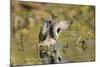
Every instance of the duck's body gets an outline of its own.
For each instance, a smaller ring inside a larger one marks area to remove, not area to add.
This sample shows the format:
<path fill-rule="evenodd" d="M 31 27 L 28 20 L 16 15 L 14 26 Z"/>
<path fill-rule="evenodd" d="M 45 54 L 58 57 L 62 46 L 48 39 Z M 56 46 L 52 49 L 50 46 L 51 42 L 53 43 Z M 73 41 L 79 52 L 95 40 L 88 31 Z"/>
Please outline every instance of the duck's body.
<path fill-rule="evenodd" d="M 40 47 L 39 45 L 40 53 L 40 57 L 42 60 L 43 64 L 56 63 L 60 63 L 61 59 L 60 54 L 59 56 L 59 52 L 56 47 L 56 40 L 57 40 L 60 33 L 62 31 L 65 29 L 69 28 L 69 27 L 72 23 L 72 22 L 68 20 L 66 21 L 62 21 L 58 23 L 55 23 L 50 20 L 46 20 L 42 26 L 40 30 L 39 37 L 39 43 Z M 43 58 L 48 58 L 48 63 L 44 63 L 44 61 L 47 61 Z M 48 54 L 50 50 L 50 52 L 52 53 Z M 49 47 L 51 49 L 48 50 Z M 44 49 L 45 47 L 46 49 Z"/>

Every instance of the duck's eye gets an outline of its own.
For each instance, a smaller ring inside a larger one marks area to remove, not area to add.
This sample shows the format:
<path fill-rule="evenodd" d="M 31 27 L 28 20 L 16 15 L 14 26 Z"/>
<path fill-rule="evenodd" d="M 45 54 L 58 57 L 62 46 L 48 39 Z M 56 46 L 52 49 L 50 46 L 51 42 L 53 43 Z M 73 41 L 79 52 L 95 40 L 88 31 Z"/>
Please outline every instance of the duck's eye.
<path fill-rule="evenodd" d="M 59 33 L 61 29 L 59 27 L 57 30 L 57 33 Z"/>

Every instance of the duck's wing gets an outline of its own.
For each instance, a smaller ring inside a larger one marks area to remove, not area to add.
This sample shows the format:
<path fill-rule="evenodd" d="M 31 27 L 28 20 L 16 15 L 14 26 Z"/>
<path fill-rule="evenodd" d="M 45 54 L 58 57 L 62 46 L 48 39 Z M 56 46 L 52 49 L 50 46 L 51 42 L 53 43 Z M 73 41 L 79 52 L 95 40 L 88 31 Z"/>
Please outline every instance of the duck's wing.
<path fill-rule="evenodd" d="M 53 27 L 53 32 L 52 30 L 53 33 L 53 37 L 54 35 L 55 39 L 57 39 L 61 31 L 67 30 L 72 24 L 72 21 L 70 20 L 64 20 L 66 21 L 61 21 L 54 24 Z"/>

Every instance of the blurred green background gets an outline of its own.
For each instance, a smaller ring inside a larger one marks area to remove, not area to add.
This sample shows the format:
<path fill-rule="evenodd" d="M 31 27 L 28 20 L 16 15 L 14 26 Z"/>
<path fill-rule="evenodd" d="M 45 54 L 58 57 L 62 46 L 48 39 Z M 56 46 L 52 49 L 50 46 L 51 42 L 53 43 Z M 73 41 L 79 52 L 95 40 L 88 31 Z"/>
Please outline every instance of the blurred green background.
<path fill-rule="evenodd" d="M 11 49 L 10 47 L 11 54 L 10 58 L 11 60 L 11 64 L 17 65 L 32 64 L 41 64 L 39 56 L 38 47 L 38 36 L 40 29 L 41 26 L 45 19 L 51 18 L 52 14 L 53 14 L 58 17 L 53 20 L 56 22 L 60 22 L 58 21 L 69 19 L 69 18 L 73 20 L 73 23 L 70 29 L 65 31 L 61 33 L 57 41 L 61 55 L 64 60 L 62 61 L 67 62 L 73 62 L 90 61 L 94 61 L 95 59 L 95 6 L 83 5 L 65 4 L 47 3 L 29 2 L 24 2 L 12 0 L 11 3 Z M 76 44 L 78 40 L 78 39 L 82 40 L 86 40 L 84 41 L 88 42 L 88 47 L 86 51 L 84 51 L 80 45 L 82 44 L 80 42 L 77 44 Z M 22 43 L 24 48 L 24 51 L 20 51 L 19 49 L 20 47 L 20 43 Z M 63 48 L 63 45 L 65 45 L 68 44 L 68 48 Z M 21 36 L 22 35 L 24 36 Z"/>

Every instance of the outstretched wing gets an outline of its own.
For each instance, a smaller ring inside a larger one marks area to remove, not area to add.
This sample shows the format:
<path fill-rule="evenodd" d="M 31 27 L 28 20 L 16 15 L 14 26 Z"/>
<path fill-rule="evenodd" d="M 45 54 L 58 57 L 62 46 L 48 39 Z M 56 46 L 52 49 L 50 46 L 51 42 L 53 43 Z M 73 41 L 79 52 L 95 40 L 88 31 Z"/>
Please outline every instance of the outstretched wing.
<path fill-rule="evenodd" d="M 53 32 L 52 30 L 53 34 L 53 36 L 56 40 L 57 39 L 61 31 L 64 30 L 68 29 L 71 25 L 72 24 L 72 20 L 64 20 L 66 21 L 61 21 L 57 23 L 56 22 L 53 26 Z"/>

